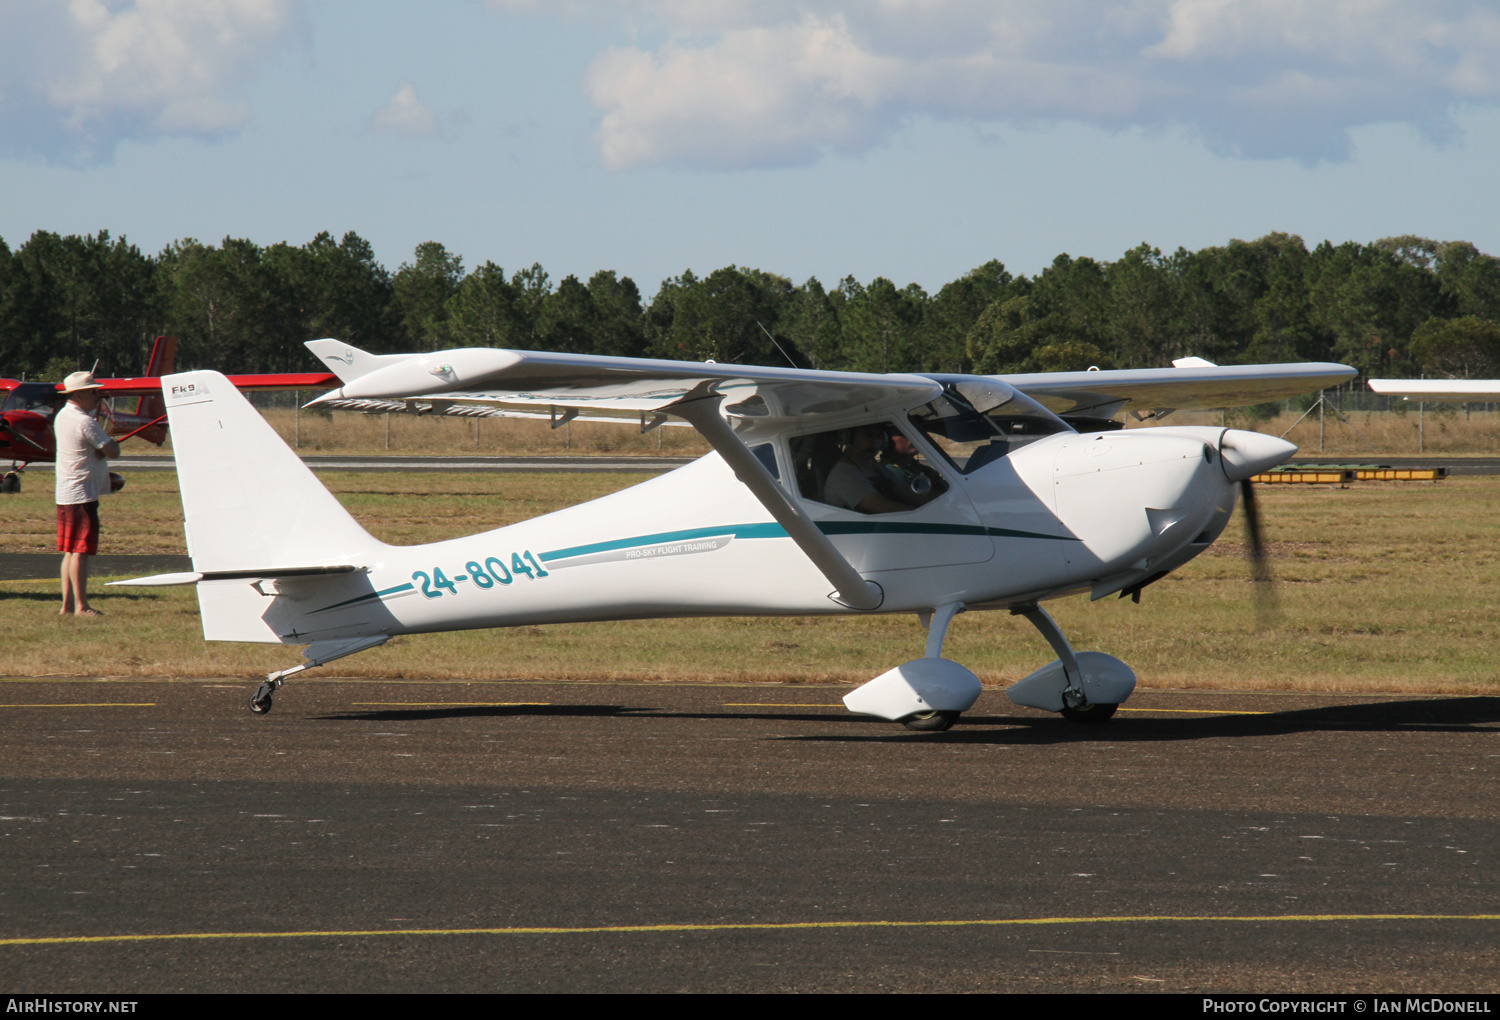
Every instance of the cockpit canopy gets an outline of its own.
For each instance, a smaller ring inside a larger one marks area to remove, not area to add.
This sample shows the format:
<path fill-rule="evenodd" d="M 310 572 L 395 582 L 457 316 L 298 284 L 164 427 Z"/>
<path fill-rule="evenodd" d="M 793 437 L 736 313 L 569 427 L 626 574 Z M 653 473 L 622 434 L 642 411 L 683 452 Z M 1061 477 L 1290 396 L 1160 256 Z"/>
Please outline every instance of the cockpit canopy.
<path fill-rule="evenodd" d="M 0 411 L 30 411 L 49 418 L 66 401 L 64 395 L 56 389 L 55 384 L 43 382 L 20 382 L 6 396 Z"/>
<path fill-rule="evenodd" d="M 968 474 L 1043 436 L 1075 431 L 1058 417 L 1027 396 L 1001 380 L 978 377 L 949 377 L 938 379 L 945 386 L 941 396 L 909 412 L 909 420 L 962 474 Z"/>

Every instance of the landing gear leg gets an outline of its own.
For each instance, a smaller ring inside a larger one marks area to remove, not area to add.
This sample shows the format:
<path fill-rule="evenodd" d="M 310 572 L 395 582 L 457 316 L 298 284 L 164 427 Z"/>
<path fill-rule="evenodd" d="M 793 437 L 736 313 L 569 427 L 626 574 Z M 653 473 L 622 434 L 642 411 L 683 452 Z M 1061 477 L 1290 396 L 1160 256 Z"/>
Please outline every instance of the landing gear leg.
<path fill-rule="evenodd" d="M 926 658 L 940 658 L 943 643 L 952 620 L 964 609 L 963 603 L 951 603 L 936 608 L 930 613 L 921 613 L 919 619 L 929 628 L 925 654 Z M 913 714 L 900 720 L 907 729 L 922 732 L 939 732 L 949 730 L 959 718 L 962 713 L 954 711 L 932 711 Z"/>
<path fill-rule="evenodd" d="M 1073 650 L 1049 614 L 1037 604 L 1011 608 L 1012 615 L 1021 615 L 1033 624 L 1047 641 L 1062 663 L 1067 683 L 1062 695 L 1064 706 L 1060 713 L 1072 722 L 1093 723 L 1104 722 L 1115 714 L 1118 704 L 1094 704 L 1089 702 L 1082 685 L 1082 674 Z"/>
<path fill-rule="evenodd" d="M 314 642 L 302 652 L 308 662 L 283 670 L 270 673 L 249 699 L 249 707 L 253 714 L 262 715 L 271 711 L 274 692 L 282 686 L 286 678 L 316 666 L 384 643 L 389 639 L 389 635 L 376 635 L 368 637 L 339 641 Z"/>

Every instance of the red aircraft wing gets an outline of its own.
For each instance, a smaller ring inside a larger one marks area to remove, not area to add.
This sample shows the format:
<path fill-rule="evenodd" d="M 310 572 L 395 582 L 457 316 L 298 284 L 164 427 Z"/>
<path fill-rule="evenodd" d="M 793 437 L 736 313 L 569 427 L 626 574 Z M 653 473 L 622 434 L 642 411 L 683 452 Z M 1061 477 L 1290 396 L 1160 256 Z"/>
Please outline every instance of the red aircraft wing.
<path fill-rule="evenodd" d="M 306 373 L 280 373 L 233 375 L 226 376 L 239 389 L 246 391 L 328 390 L 339 384 L 336 375 L 324 372 Z M 112 397 L 161 395 L 161 378 L 154 376 L 98 380 L 104 397 Z"/>

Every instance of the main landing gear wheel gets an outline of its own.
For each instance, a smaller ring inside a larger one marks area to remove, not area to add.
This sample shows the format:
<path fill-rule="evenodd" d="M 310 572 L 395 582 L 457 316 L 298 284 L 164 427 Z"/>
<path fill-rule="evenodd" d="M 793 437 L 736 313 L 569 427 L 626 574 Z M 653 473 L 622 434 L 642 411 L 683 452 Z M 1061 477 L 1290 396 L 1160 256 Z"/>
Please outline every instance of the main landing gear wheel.
<path fill-rule="evenodd" d="M 1113 716 L 1118 708 L 1118 704 L 1092 704 L 1085 708 L 1079 709 L 1064 707 L 1061 711 L 1062 716 L 1072 722 L 1097 724 L 1105 722 Z"/>
<path fill-rule="evenodd" d="M 19 493 L 21 490 L 21 482 L 19 474 L 15 472 L 9 472 L 0 479 L 0 493 Z"/>
<path fill-rule="evenodd" d="M 253 714 L 267 714 L 271 709 L 273 704 L 272 693 L 274 689 L 270 683 L 262 683 L 255 693 L 249 698 L 249 707 Z"/>
<path fill-rule="evenodd" d="M 938 732 L 948 730 L 958 719 L 961 713 L 954 711 L 932 711 L 910 715 L 901 720 L 904 726 L 910 730 L 926 732 Z"/>

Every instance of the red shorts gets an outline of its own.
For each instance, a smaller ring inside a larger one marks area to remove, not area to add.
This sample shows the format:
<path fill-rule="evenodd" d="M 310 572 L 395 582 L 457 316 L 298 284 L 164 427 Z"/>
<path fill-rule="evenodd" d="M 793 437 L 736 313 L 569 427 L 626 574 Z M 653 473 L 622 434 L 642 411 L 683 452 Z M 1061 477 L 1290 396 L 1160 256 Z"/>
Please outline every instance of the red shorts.
<path fill-rule="evenodd" d="M 57 506 L 57 533 L 58 551 L 93 555 L 97 554 L 99 534 L 98 501 L 88 503 Z"/>

